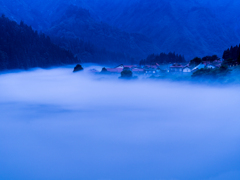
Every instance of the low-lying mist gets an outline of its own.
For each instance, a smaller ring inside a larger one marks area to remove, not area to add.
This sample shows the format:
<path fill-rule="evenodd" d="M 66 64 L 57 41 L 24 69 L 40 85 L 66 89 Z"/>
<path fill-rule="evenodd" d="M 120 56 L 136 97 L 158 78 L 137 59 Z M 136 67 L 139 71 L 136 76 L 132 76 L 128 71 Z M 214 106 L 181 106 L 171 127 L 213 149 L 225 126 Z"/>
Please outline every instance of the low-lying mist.
<path fill-rule="evenodd" d="M 214 87 L 162 81 L 150 81 L 142 80 L 126 81 L 120 80 L 116 77 L 107 78 L 91 75 L 85 72 L 72 73 L 72 67 L 45 70 L 39 69 L 31 71 L 0 74 L 0 179 L 32 179 L 96 179 L 103 180 L 107 179 L 120 180 L 127 179 L 192 180 L 223 180 L 228 179 L 235 180 L 240 179 L 240 116 L 239 112 L 240 102 L 240 87 Z"/>

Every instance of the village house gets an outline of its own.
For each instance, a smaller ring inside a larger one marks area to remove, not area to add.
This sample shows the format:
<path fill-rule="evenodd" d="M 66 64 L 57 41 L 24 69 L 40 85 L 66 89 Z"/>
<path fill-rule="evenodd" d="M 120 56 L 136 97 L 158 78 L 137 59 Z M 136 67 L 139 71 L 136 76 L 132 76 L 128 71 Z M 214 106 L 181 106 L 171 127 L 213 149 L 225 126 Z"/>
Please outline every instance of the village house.
<path fill-rule="evenodd" d="M 144 70 L 145 74 L 148 75 L 152 75 L 157 74 L 157 69 L 149 68 L 145 69 Z"/>
<path fill-rule="evenodd" d="M 174 64 L 171 66 L 170 65 L 169 72 L 173 73 L 176 72 L 183 72 L 183 68 L 185 67 L 180 64 L 176 64 L 178 63 Z"/>
<path fill-rule="evenodd" d="M 123 65 L 124 68 L 131 68 L 129 69 L 137 68 L 137 65 Z"/>
<path fill-rule="evenodd" d="M 109 73 L 113 74 L 120 73 L 122 72 L 124 67 L 121 65 L 119 66 L 118 66 L 115 68 L 103 68 L 102 71 L 104 73 Z"/>
<path fill-rule="evenodd" d="M 208 61 L 204 61 L 200 64 L 191 70 L 193 71 L 193 72 L 200 69 L 205 68 L 211 69 L 220 68 L 222 64 L 222 61 L 220 60 L 216 60 L 212 62 Z"/>
<path fill-rule="evenodd" d="M 209 64 L 211 64 L 211 62 L 209 61 L 202 61 L 202 64 L 206 65 L 205 66 Z"/>
<path fill-rule="evenodd" d="M 123 70 L 123 68 L 106 68 L 107 72 L 112 73 L 121 73 Z"/>
<path fill-rule="evenodd" d="M 146 65 L 141 66 L 141 68 L 148 69 L 155 69 L 159 68 L 160 65 L 158 63 L 154 63 L 156 64 Z"/>
<path fill-rule="evenodd" d="M 135 74 L 144 74 L 145 70 L 144 72 L 144 69 L 135 67 L 135 68 L 132 69 L 132 72 Z"/>
<path fill-rule="evenodd" d="M 106 73 L 119 74 L 124 70 L 130 70 L 134 73 L 144 73 L 144 70 L 140 68 L 139 68 L 135 65 L 124 65 L 122 64 L 114 68 L 106 68 L 104 69 Z"/>
<path fill-rule="evenodd" d="M 223 62 L 224 61 L 218 60 L 213 61 L 210 65 L 214 66 L 216 68 L 222 67 L 221 66 Z"/>
<path fill-rule="evenodd" d="M 185 73 L 191 73 L 193 71 L 188 67 L 190 66 L 187 66 L 183 68 L 182 72 Z"/>
<path fill-rule="evenodd" d="M 124 68 L 124 65 L 122 64 L 114 68 L 104 68 L 107 70 L 105 72 L 114 74 L 118 74 L 122 72 Z"/>

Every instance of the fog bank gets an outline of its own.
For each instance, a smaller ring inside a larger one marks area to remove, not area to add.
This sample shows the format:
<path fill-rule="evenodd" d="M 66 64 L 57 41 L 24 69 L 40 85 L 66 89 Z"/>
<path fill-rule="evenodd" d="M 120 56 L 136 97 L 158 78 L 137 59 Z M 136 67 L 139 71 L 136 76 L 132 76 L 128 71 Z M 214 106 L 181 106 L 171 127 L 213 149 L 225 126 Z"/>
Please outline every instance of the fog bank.
<path fill-rule="evenodd" d="M 239 87 L 214 87 L 157 81 L 123 81 L 116 78 L 106 78 L 90 75 L 85 72 L 73 73 L 71 68 L 55 68 L 57 69 L 43 70 L 39 69 L 32 71 L 1 74 L 0 79 L 0 170 L 0 179 L 115 179 L 138 179 L 185 180 L 189 179 L 200 180 L 223 180 L 227 179 L 236 180 L 240 178 L 240 140 L 239 121 L 240 117 L 239 110 L 240 100 Z"/>

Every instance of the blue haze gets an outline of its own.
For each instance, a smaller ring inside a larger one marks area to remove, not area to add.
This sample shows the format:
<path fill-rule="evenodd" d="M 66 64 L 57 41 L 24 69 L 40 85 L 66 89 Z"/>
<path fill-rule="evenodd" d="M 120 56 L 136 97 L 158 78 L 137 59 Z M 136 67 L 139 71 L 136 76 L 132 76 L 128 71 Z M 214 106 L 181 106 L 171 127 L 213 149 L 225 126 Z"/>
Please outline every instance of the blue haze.
<path fill-rule="evenodd" d="M 240 158 L 239 105 L 240 99 L 239 86 L 225 87 L 213 87 L 196 85 L 138 80 L 127 82 L 121 81 L 116 78 L 103 78 L 85 73 L 71 74 L 72 67 L 44 70 L 38 69 L 26 72 L 5 73 L 0 76 L 0 179 L 28 180 L 37 179 L 116 179 L 126 179 L 195 180 L 238 180 L 240 176 Z"/>
<path fill-rule="evenodd" d="M 0 3 L 0 13 L 4 13 L 10 18 L 17 21 L 24 20 L 27 24 L 32 25 L 35 29 L 40 30 L 48 34 L 53 35 L 58 33 L 51 30 L 59 26 L 55 23 L 61 19 L 69 5 L 72 5 L 87 9 L 90 13 L 95 22 L 90 21 L 89 24 L 85 24 L 86 27 L 93 27 L 89 29 L 94 32 L 95 45 L 106 46 L 97 37 L 113 38 L 121 41 L 119 30 L 112 32 L 112 29 L 117 28 L 123 32 L 140 34 L 147 37 L 139 36 L 138 43 L 131 45 L 142 51 L 141 57 L 146 59 L 145 54 L 165 52 L 174 52 L 185 55 L 188 60 L 197 56 L 203 57 L 203 56 L 216 54 L 221 57 L 224 50 L 240 43 L 240 28 L 239 24 L 240 16 L 239 10 L 240 2 L 237 0 L 219 0 L 215 1 L 201 0 L 158 0 L 132 0 L 128 1 L 124 0 L 116 0 L 112 1 L 108 0 L 50 0 L 46 1 L 40 0 L 33 1 L 27 0 L 2 0 Z M 105 23 L 112 27 L 105 27 L 107 32 L 99 32 L 99 28 L 94 30 L 95 24 L 101 22 Z M 68 28 L 79 29 L 76 21 L 66 22 Z M 124 48 L 129 42 L 122 45 L 123 47 L 119 47 L 117 42 L 116 47 L 120 52 L 126 51 L 130 48 Z M 66 32 L 65 36 L 73 35 L 77 36 L 73 29 L 73 32 Z M 139 52 L 135 52 L 130 55 L 138 58 Z M 116 50 L 113 45 L 105 47 L 111 50 Z M 152 45 L 148 44 L 152 41 Z M 92 39 L 85 39 L 87 41 Z"/>

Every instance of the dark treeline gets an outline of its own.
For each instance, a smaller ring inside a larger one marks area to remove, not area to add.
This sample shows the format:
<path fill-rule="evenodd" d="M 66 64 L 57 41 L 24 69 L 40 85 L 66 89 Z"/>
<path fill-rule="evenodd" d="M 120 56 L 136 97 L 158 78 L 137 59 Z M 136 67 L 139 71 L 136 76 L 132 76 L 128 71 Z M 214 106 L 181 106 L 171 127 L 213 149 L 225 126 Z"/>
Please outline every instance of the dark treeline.
<path fill-rule="evenodd" d="M 235 66 L 240 64 L 240 45 L 238 46 L 237 46 L 229 48 L 223 52 L 223 56 L 222 57 L 223 61 L 223 65 L 231 66 Z M 189 65 L 192 67 L 197 65 L 203 62 L 203 61 L 207 61 L 212 62 L 216 60 L 220 60 L 220 58 L 216 55 L 212 55 L 214 56 L 208 56 L 201 58 L 197 57 L 191 60 Z"/>
<path fill-rule="evenodd" d="M 238 46 L 232 47 L 224 51 L 223 55 L 224 63 L 227 64 L 240 64 L 240 45 Z"/>
<path fill-rule="evenodd" d="M 185 61 L 185 60 L 184 56 L 173 53 L 169 52 L 171 53 L 165 54 L 167 53 L 162 53 L 159 55 L 152 54 L 150 55 L 145 59 L 140 61 L 140 65 L 152 64 L 156 64 L 156 63 L 160 64 L 175 63 L 184 63 Z"/>
<path fill-rule="evenodd" d="M 190 61 L 189 66 L 192 68 L 198 65 L 203 62 L 208 62 L 212 63 L 217 60 L 221 60 L 220 59 L 217 55 L 213 55 L 211 56 L 206 56 L 202 58 L 196 57 Z"/>
<path fill-rule="evenodd" d="M 26 69 L 36 67 L 47 67 L 55 65 L 69 64 L 78 62 L 78 60 L 71 52 L 64 49 L 52 43 L 49 37 L 42 33 L 37 33 L 39 32 L 33 30 L 30 26 L 28 26 L 22 22 L 19 25 L 15 22 L 10 20 L 3 15 L 0 18 L 0 70 L 7 69 Z"/>

